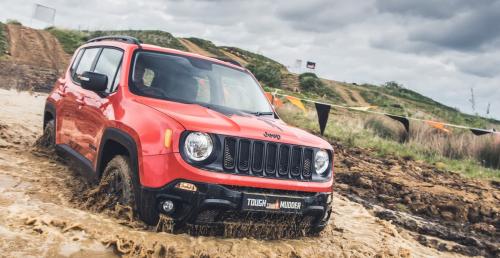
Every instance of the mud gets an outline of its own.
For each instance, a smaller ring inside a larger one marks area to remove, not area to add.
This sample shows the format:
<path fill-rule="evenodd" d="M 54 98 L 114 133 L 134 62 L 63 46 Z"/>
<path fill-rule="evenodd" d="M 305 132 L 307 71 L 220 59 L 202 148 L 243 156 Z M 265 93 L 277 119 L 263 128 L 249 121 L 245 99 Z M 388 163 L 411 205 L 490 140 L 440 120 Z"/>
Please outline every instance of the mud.
<path fill-rule="evenodd" d="M 42 113 L 45 95 L 33 95 L 0 89 L 0 248 L 4 257 L 113 257 L 117 256 L 136 257 L 380 257 L 459 257 L 463 254 L 476 254 L 460 252 L 460 248 L 466 248 L 467 244 L 424 234 L 408 227 L 396 215 L 406 218 L 415 218 L 425 226 L 431 219 L 422 219 L 402 211 L 393 216 L 382 216 L 379 211 L 395 211 L 389 208 L 392 203 L 376 205 L 377 201 L 365 196 L 356 201 L 355 194 L 356 184 L 343 183 L 340 189 L 346 195 L 333 194 L 334 213 L 329 225 L 319 236 L 290 239 L 270 240 L 247 236 L 229 237 L 216 237 L 194 236 L 186 233 L 170 235 L 168 219 L 157 227 L 149 227 L 138 221 L 128 207 L 99 207 L 100 201 L 93 200 L 89 194 L 99 188 L 88 183 L 49 150 L 42 150 L 32 146 L 41 133 Z M 496 218 L 487 214 L 481 216 L 481 223 L 489 223 Z M 433 217 L 437 226 L 445 226 L 440 221 L 441 217 Z M 486 201 L 488 194 L 495 195 L 495 189 L 490 187 L 491 192 L 484 192 Z M 339 171 L 339 178 L 348 173 Z M 489 238 L 494 245 L 495 234 Z M 487 246 L 476 246 L 480 251 Z M 491 255 L 486 252 L 477 254 Z M 490 207 L 494 210 L 499 205 Z M 484 237 L 490 236 L 483 232 Z"/>
<path fill-rule="evenodd" d="M 463 246 L 454 250 L 469 255 L 482 255 L 494 257 L 500 255 L 500 216 L 500 190 L 498 182 L 466 179 L 454 173 L 442 170 L 419 161 L 392 157 L 376 158 L 372 151 L 364 149 L 345 148 L 337 143 L 336 147 L 337 161 L 336 178 L 338 191 L 354 200 L 368 206 L 379 205 L 389 210 L 407 213 L 417 216 L 418 220 L 405 218 L 386 211 L 374 213 L 378 217 L 392 221 L 396 224 L 420 234 L 417 238 L 420 242 L 426 244 L 425 236 L 432 236 L 458 243 Z M 441 249 L 449 247 L 441 246 Z M 417 220 L 427 222 L 422 223 Z"/>

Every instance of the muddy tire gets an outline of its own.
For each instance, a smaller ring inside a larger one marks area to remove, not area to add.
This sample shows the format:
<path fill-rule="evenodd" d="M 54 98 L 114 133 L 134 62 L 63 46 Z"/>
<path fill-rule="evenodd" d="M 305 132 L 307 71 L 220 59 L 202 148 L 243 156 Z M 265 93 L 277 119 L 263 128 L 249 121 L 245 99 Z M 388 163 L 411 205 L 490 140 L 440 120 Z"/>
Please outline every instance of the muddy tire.
<path fill-rule="evenodd" d="M 151 225 L 153 226 L 158 224 L 159 218 L 159 214 L 158 209 L 156 203 L 156 199 L 154 195 L 146 190 L 142 189 L 141 190 L 141 194 L 140 203 L 137 203 L 137 207 L 140 219 L 146 223 L 146 224 Z"/>
<path fill-rule="evenodd" d="M 107 184 L 107 194 L 112 195 L 113 200 L 110 204 L 114 205 L 119 204 L 128 206 L 138 213 L 141 220 L 150 225 L 154 225 L 158 222 L 159 216 L 156 206 L 154 195 L 148 193 L 141 189 L 137 174 L 132 168 L 128 157 L 120 155 L 118 155 L 111 160 L 107 165 L 103 173 L 101 184 Z"/>
<path fill-rule="evenodd" d="M 103 173 L 101 180 L 100 185 L 104 187 L 104 191 L 107 196 L 110 200 L 108 206 L 114 206 L 118 204 L 129 206 L 135 209 L 135 197 L 134 186 L 133 181 L 131 176 L 132 172 L 130 164 L 128 158 L 124 156 L 118 155 L 113 158 L 107 165 Z"/>
<path fill-rule="evenodd" d="M 43 147 L 46 148 L 54 148 L 55 146 L 55 124 L 54 120 L 51 120 L 47 122 L 44 129 L 42 137 L 39 140 L 38 144 Z"/>

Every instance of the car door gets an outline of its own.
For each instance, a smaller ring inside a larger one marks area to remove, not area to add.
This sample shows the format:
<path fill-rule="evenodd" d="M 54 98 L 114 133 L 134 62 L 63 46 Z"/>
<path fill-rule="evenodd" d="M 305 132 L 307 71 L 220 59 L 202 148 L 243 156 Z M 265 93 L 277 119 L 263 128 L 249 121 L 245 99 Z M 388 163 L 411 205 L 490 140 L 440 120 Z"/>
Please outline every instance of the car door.
<path fill-rule="evenodd" d="M 71 68 L 70 73 L 70 78 L 67 78 L 61 90 L 63 97 L 61 101 L 60 109 L 58 112 L 58 128 L 60 132 L 59 137 L 59 143 L 68 145 L 73 149 L 81 154 L 78 143 L 81 139 L 77 126 L 79 121 L 78 110 L 80 109 L 83 102 L 83 98 L 80 92 L 81 87 L 80 86 L 79 76 L 85 71 L 92 69 L 100 49 L 101 48 L 89 48 L 85 49 L 81 49 L 77 56 L 77 58 Z"/>
<path fill-rule="evenodd" d="M 97 152 L 101 137 L 110 120 L 113 119 L 113 107 L 111 101 L 113 98 L 119 82 L 123 55 L 123 51 L 115 48 L 108 48 L 104 47 L 100 52 L 93 68 L 92 72 L 103 74 L 107 76 L 108 80 L 107 88 L 105 92 L 95 92 L 81 88 L 79 89 L 83 102 L 77 112 L 79 119 L 77 127 L 80 136 L 79 147 L 83 156 L 94 163 L 97 156 Z"/>

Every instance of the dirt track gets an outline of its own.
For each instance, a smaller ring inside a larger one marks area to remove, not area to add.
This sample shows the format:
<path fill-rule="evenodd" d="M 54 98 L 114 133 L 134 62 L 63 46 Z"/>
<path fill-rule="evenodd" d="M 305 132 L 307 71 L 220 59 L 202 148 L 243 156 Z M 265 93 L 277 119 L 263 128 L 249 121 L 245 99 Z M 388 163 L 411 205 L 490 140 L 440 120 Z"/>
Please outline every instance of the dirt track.
<path fill-rule="evenodd" d="M 70 56 L 64 52 L 61 45 L 54 36 L 47 31 L 33 29 L 17 25 L 6 25 L 10 49 L 9 54 L 0 60 L 0 88 L 26 90 L 49 91 L 54 82 L 67 66 Z"/>
<path fill-rule="evenodd" d="M 145 255 L 179 257 L 345 257 L 387 256 L 404 257 L 461 256 L 456 253 L 444 252 L 424 246 L 415 239 L 415 234 L 376 217 L 361 205 L 336 194 L 333 202 L 334 214 L 330 225 L 320 237 L 308 237 L 292 240 L 263 240 L 240 238 L 193 237 L 185 234 L 176 235 L 155 232 L 153 228 L 148 228 L 130 217 L 126 209 L 101 213 L 94 212 L 84 207 L 79 201 L 87 186 L 84 181 L 67 167 L 48 153 L 37 150 L 31 146 L 40 133 L 44 95 L 32 95 L 0 89 L 0 248 L 5 256 L 34 256 L 109 257 L 126 254 L 132 256 Z"/>
<path fill-rule="evenodd" d="M 32 65 L 40 67 L 58 70 L 66 69 L 70 56 L 64 52 L 60 43 L 50 32 L 42 30 L 37 30 L 17 25 L 11 25 L 6 25 L 9 40 L 10 54 L 9 60 L 17 64 Z"/>

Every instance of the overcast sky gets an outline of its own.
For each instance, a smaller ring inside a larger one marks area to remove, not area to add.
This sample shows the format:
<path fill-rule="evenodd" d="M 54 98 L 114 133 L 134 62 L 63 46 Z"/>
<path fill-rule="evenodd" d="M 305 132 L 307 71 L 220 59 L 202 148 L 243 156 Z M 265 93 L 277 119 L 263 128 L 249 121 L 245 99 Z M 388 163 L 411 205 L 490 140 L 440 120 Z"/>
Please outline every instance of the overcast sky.
<path fill-rule="evenodd" d="M 47 26 L 29 19 L 33 12 L 34 2 L 57 8 L 55 24 L 60 27 L 90 29 L 158 29 L 170 32 L 177 36 L 195 36 L 211 40 L 218 45 L 236 46 L 263 54 L 292 67 L 296 59 L 316 61 L 319 76 L 340 81 L 379 84 L 389 81 L 396 81 L 411 89 L 463 111 L 471 113 L 470 89 L 474 88 L 476 99 L 476 112 L 484 116 L 489 102 L 491 105 L 491 116 L 500 119 L 500 0 L 365 0 L 361 1 L 313 0 L 256 0 L 252 1 L 208 0 L 200 1 L 166 0 L 91 0 L 81 1 L 43 0 L 35 1 L 3 0 L 0 4 L 0 21 L 13 18 L 36 27 Z"/>

